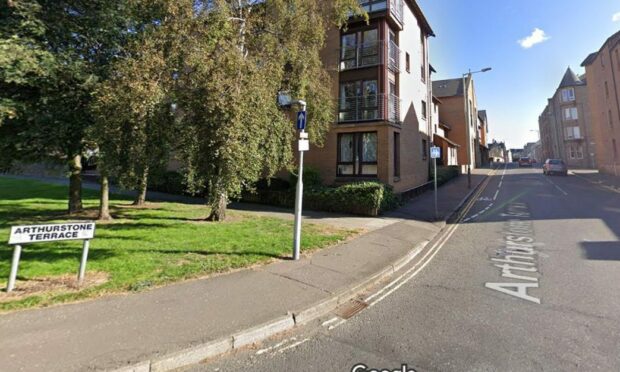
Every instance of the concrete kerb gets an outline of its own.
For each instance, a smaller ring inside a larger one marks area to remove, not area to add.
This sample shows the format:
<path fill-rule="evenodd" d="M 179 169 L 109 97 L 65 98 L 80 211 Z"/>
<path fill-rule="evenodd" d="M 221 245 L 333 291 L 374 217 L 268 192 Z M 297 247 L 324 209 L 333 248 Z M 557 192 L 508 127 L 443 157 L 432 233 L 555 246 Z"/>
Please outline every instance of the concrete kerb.
<path fill-rule="evenodd" d="M 169 371 L 201 362 L 206 359 L 212 358 L 230 351 L 263 341 L 279 333 L 292 329 L 298 325 L 303 325 L 324 315 L 352 299 L 365 289 L 396 272 L 409 263 L 423 251 L 429 241 L 424 241 L 419 243 L 405 255 L 375 274 L 352 285 L 340 292 L 305 309 L 293 312 L 258 326 L 247 329 L 216 341 L 212 341 L 166 355 L 162 357 L 113 370 L 113 372 L 158 372 Z M 446 224 L 462 207 L 491 173 L 491 171 L 475 186 L 468 193 L 442 222 L 441 229 L 436 232 L 435 237 L 441 233 Z"/>

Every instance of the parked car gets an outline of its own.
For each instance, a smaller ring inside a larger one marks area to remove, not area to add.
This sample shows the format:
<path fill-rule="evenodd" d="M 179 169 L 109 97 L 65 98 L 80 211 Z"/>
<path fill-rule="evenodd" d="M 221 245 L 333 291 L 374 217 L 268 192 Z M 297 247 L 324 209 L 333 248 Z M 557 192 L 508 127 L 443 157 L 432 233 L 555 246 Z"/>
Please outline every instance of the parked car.
<path fill-rule="evenodd" d="M 519 159 L 518 163 L 519 167 L 531 167 L 532 165 L 532 164 L 529 157 L 523 157 Z"/>
<path fill-rule="evenodd" d="M 566 164 L 560 159 L 547 159 L 543 166 L 543 174 L 547 175 L 556 174 L 560 174 L 566 177 L 568 172 Z"/>

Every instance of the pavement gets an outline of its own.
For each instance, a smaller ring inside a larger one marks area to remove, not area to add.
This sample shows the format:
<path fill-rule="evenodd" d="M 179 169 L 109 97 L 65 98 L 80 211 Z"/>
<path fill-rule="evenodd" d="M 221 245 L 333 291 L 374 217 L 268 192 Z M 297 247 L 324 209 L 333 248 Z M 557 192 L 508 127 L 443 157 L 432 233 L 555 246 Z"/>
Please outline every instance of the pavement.
<path fill-rule="evenodd" d="M 543 176 L 541 169 L 520 169 L 512 167 L 492 174 L 482 185 L 461 219 L 448 226 L 448 234 L 434 245 L 435 249 L 424 264 L 413 270 L 404 268 L 393 276 L 398 279 L 368 291 L 360 300 L 370 305 L 349 319 L 337 311 L 328 314 L 313 326 L 266 342 L 257 350 L 244 350 L 186 368 L 185 372 L 220 371 L 352 371 L 354 365 L 368 366 L 357 370 L 478 371 L 620 371 L 620 359 L 620 195 L 610 190 L 597 187 L 579 176 Z"/>
<path fill-rule="evenodd" d="M 384 218 L 388 223 L 343 244 L 317 252 L 298 261 L 283 261 L 204 279 L 188 281 L 135 294 L 113 295 L 84 302 L 10 313 L 0 315 L 0 369 L 10 371 L 41 371 L 103 370 L 152 371 L 169 370 L 196 363 L 204 359 L 263 341 L 276 334 L 302 327 L 356 297 L 360 292 L 395 273 L 418 258 L 425 247 L 446 225 L 445 220 L 464 204 L 473 191 L 467 188 L 467 178 L 462 176 L 439 188 L 439 220 L 435 220 L 433 192 L 427 192 Z M 481 168 L 472 175 L 474 187 L 481 184 L 490 171 Z M 340 217 L 321 215 L 332 223 Z"/>
<path fill-rule="evenodd" d="M 620 177 L 608 174 L 600 173 L 596 170 L 570 170 L 570 173 L 600 188 L 615 192 L 620 193 Z"/>

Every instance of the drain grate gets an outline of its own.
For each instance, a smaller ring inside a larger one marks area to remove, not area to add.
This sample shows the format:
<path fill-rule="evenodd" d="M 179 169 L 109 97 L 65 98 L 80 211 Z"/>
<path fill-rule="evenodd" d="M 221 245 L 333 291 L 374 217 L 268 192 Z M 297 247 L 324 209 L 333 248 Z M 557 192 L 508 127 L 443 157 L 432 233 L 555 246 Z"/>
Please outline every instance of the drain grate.
<path fill-rule="evenodd" d="M 342 306 L 335 310 L 335 314 L 339 316 L 340 318 L 344 319 L 348 319 L 360 312 L 368 306 L 366 302 L 359 300 L 353 299 L 355 300 L 351 300 Z"/>

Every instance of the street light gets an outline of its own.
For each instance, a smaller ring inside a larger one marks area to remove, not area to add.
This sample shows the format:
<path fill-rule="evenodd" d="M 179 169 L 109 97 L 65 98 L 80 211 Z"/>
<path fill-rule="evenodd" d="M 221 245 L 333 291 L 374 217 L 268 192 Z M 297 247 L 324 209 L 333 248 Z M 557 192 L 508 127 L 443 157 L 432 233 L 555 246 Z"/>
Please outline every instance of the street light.
<path fill-rule="evenodd" d="M 468 91 L 469 84 L 471 81 L 473 74 L 486 72 L 492 70 L 490 66 L 474 72 L 470 70 L 462 75 L 463 83 L 463 93 L 465 109 L 466 117 L 467 155 L 468 188 L 471 188 L 471 172 L 472 150 L 470 140 L 471 135 L 470 131 L 471 123 L 471 118 Z"/>

